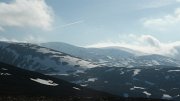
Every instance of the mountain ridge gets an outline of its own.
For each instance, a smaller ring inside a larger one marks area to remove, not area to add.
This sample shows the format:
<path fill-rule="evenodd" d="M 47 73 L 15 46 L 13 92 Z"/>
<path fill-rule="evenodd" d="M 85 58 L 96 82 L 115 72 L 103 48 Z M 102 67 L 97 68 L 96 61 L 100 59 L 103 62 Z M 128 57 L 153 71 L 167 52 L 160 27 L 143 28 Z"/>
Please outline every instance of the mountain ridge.
<path fill-rule="evenodd" d="M 2 62 L 14 65 L 18 67 L 19 67 L 31 70 L 45 72 L 58 72 L 65 73 L 68 71 L 85 70 L 89 68 L 93 68 L 99 65 L 97 65 L 86 60 L 61 52 L 51 49 L 44 47 L 39 46 L 34 44 L 26 43 L 14 43 L 0 42 L 0 52 L 1 50 L 0 56 L 1 54 L 0 61 Z"/>
<path fill-rule="evenodd" d="M 180 61 L 172 58 L 161 55 L 155 54 L 147 54 L 143 53 L 133 50 L 121 47 L 113 47 L 95 48 L 88 48 L 80 47 L 65 43 L 57 42 L 51 42 L 47 43 L 43 43 L 39 45 L 44 46 L 53 49 L 68 53 L 69 54 L 80 57 L 80 58 L 91 61 L 92 62 L 103 65 L 104 66 L 108 66 L 113 67 L 111 66 L 122 67 L 130 67 L 143 66 L 162 65 L 176 66 L 180 66 Z M 155 58 L 153 60 L 153 57 L 157 57 Z"/>

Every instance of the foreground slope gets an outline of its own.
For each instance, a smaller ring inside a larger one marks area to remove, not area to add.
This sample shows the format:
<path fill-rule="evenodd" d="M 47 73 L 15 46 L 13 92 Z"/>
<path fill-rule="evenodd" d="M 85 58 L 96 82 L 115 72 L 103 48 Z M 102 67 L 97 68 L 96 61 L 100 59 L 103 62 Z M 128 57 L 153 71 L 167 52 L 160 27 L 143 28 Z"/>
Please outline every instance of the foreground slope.
<path fill-rule="evenodd" d="M 76 100 L 81 101 L 95 101 L 93 100 L 100 101 L 163 101 L 161 100 L 150 99 L 136 98 L 123 98 L 106 93 L 98 91 L 93 90 L 79 86 L 75 84 L 69 83 L 63 80 L 47 76 L 34 72 L 21 69 L 17 68 L 13 66 L 1 63 L 0 64 L 0 101 L 59 101 L 57 100 L 66 101 L 72 101 Z"/>
<path fill-rule="evenodd" d="M 48 76 L 34 72 L 25 70 L 9 65 L 2 63 L 0 63 L 0 95 L 30 95 L 35 96 L 35 95 L 39 96 L 43 95 L 50 96 L 69 97 L 67 96 L 84 97 L 101 97 L 106 96 L 113 97 L 112 95 L 105 93 L 96 91 L 79 86 L 75 84 L 69 83 L 63 80 L 62 80 Z"/>

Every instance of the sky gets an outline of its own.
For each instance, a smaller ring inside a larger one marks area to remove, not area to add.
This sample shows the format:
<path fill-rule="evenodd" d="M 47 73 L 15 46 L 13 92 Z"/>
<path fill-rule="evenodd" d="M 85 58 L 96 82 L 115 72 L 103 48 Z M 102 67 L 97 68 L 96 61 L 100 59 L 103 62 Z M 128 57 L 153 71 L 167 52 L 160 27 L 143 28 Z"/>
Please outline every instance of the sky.
<path fill-rule="evenodd" d="M 161 53 L 165 48 L 165 53 L 175 51 L 174 47 L 180 46 L 180 0 L 0 0 L 0 40 L 3 41 L 29 42 L 31 43 L 54 42 L 63 42 L 79 46 L 94 47 L 121 46 L 135 49 L 143 51 L 156 52 L 158 49 Z"/>

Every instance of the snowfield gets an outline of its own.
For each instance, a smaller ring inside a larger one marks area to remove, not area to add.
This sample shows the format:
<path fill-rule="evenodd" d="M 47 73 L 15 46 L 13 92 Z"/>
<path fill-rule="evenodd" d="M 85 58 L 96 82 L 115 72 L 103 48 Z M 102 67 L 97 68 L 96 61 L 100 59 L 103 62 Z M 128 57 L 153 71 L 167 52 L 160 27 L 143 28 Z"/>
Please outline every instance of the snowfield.
<path fill-rule="evenodd" d="M 139 74 L 141 70 L 139 69 L 134 69 L 133 77 L 134 76 L 135 76 Z"/>
<path fill-rule="evenodd" d="M 146 94 L 147 97 L 151 96 L 152 94 L 147 92 L 147 91 L 142 92 L 145 94 Z"/>
<path fill-rule="evenodd" d="M 73 89 L 78 90 L 80 90 L 80 88 L 74 87 L 73 88 Z"/>
<path fill-rule="evenodd" d="M 172 96 L 171 96 L 167 94 L 163 94 L 162 99 L 172 99 Z"/>
<path fill-rule="evenodd" d="M 170 70 L 167 72 L 180 72 L 180 70 Z"/>
<path fill-rule="evenodd" d="M 29 79 L 31 80 L 45 85 L 52 86 L 58 86 L 60 84 L 55 83 L 51 80 L 46 80 L 38 78 L 35 79 L 31 78 Z"/>

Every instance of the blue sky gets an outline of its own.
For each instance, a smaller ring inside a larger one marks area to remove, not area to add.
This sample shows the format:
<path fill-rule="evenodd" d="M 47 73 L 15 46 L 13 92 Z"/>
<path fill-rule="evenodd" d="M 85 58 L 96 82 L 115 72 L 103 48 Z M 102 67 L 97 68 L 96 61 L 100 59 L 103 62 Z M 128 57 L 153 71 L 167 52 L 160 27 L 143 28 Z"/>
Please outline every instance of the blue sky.
<path fill-rule="evenodd" d="M 23 41 L 35 43 L 42 42 L 49 42 L 53 41 L 60 42 L 64 42 L 80 46 L 96 46 L 101 45 L 105 46 L 112 45 L 128 44 L 135 45 L 145 43 L 151 46 L 157 44 L 154 42 L 158 42 L 162 44 L 172 44 L 179 43 L 180 39 L 180 31 L 179 27 L 180 23 L 180 0 L 0 0 L 0 40 L 11 41 Z"/>

